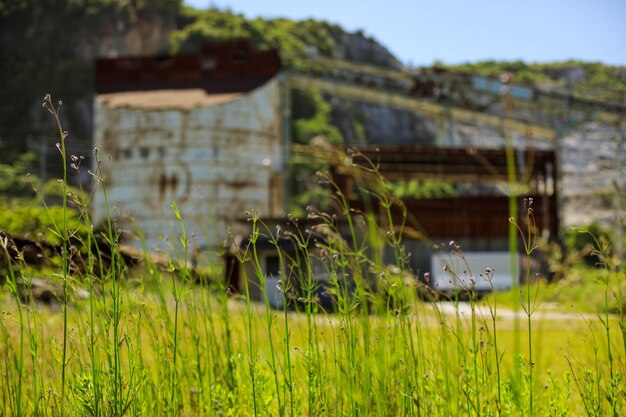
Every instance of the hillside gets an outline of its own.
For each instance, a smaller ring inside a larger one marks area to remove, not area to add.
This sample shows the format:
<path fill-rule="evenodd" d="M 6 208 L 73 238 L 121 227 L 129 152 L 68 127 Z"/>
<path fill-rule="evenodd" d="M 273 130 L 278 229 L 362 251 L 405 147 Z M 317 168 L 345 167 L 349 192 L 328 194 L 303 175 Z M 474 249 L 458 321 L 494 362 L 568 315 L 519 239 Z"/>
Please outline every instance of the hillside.
<path fill-rule="evenodd" d="M 171 34 L 172 52 L 184 51 L 191 52 L 198 50 L 203 43 L 233 39 L 249 39 L 258 49 L 278 49 L 287 65 L 292 64 L 298 55 L 307 54 L 373 65 L 391 69 L 402 69 L 402 64 L 384 47 L 373 38 L 366 36 L 361 32 L 349 33 L 337 25 L 311 19 L 300 21 L 279 18 L 275 19 L 265 19 L 259 18 L 249 19 L 240 14 L 214 9 L 200 11 L 188 8 L 182 8 L 180 18 L 181 26 Z"/>
<path fill-rule="evenodd" d="M 93 89 L 93 58 L 196 50 L 204 42 L 238 38 L 250 39 L 257 48 L 278 48 L 288 66 L 304 54 L 327 57 L 400 70 L 404 67 L 384 46 L 362 32 L 348 33 L 338 25 L 316 20 L 295 21 L 287 19 L 249 19 L 240 14 L 214 9 L 201 11 L 182 6 L 180 0 L 139 1 L 131 2 L 120 0 L 29 0 L 5 4 L 0 6 L 0 135 L 4 147 L 22 152 L 27 148 L 23 137 L 47 134 L 48 127 L 39 110 L 40 99 L 47 91 L 66 101 L 65 123 L 76 138 L 88 139 L 91 134 L 92 117 L 91 100 Z M 594 63 L 570 62 L 543 64 L 528 64 L 521 62 L 487 62 L 448 67 L 456 70 L 498 77 L 503 72 L 513 73 L 517 82 L 557 86 L 587 93 L 592 89 L 603 90 L 602 95 L 616 97 L 626 93 L 626 69 Z M 405 116 L 392 116 L 387 129 L 380 126 L 351 126 L 341 119 L 346 114 L 339 109 L 331 109 L 334 123 L 345 137 L 363 136 L 369 137 L 387 133 L 392 129 L 400 139 L 408 135 L 403 130 L 415 130 L 414 124 Z"/>

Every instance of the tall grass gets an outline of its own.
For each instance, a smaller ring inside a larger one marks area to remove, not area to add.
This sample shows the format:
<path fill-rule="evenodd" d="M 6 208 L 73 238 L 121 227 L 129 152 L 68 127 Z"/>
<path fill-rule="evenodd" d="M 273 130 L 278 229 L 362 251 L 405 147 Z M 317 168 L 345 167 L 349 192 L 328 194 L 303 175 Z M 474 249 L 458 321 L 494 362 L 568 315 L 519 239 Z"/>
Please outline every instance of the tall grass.
<path fill-rule="evenodd" d="M 58 129 L 60 141 L 56 145 L 61 155 L 63 170 L 63 176 L 62 180 L 63 190 L 62 202 L 63 212 L 63 219 L 59 230 L 56 231 L 60 238 L 62 243 L 62 274 L 63 292 L 62 297 L 63 319 L 63 333 L 62 352 L 61 375 L 61 396 L 60 415 L 64 417 L 65 402 L 67 351 L 67 338 L 68 332 L 67 313 L 67 309 L 69 282 L 68 262 L 69 258 L 68 248 L 69 236 L 67 224 L 67 158 L 65 142 L 68 134 L 63 130 L 59 116 L 59 111 L 63 102 L 59 101 L 56 108 L 51 97 L 48 93 L 44 98 L 43 106 L 51 113 L 55 120 L 56 125 Z"/>
<path fill-rule="evenodd" d="M 365 213 L 355 211 L 327 174 L 320 177 L 336 194 L 337 216 L 309 208 L 307 220 L 292 219 L 279 229 L 269 225 L 253 211 L 249 212 L 251 234 L 236 250 L 243 277 L 241 294 L 231 294 L 220 266 L 202 269 L 190 265 L 195 237 L 187 234 L 183 213 L 173 201 L 173 215 L 180 224 L 180 239 L 171 246 L 169 265 L 158 265 L 146 249 L 141 266 L 127 266 L 120 252 L 120 231 L 110 211 L 106 191 L 106 165 L 97 161 L 93 177 L 106 205 L 108 219 L 100 232 L 90 224 L 88 194 L 64 203 L 64 211 L 78 206 L 89 233 L 78 237 L 64 224 L 57 228 L 64 249 L 47 267 L 30 268 L 8 238 L 2 239 L 2 273 L 9 291 L 1 294 L 0 414 L 15 416 L 218 416 L 227 415 L 286 416 L 316 415 L 341 416 L 426 416 L 625 415 L 626 340 L 623 311 L 612 313 L 610 307 L 621 294 L 614 284 L 625 276 L 611 267 L 610 249 L 600 241 L 597 246 L 605 261 L 605 307 L 599 319 L 579 318 L 573 310 L 566 322 L 537 317 L 537 288 L 532 285 L 529 265 L 519 308 L 525 312 L 526 327 L 523 333 L 497 298 L 479 299 L 472 286 L 458 289 L 468 294 L 468 301 L 445 300 L 412 272 L 404 245 L 404 222 L 394 223 L 394 213 L 407 213 L 402 203 L 391 195 L 373 161 L 364 167 L 371 182 L 362 184 L 381 211 Z M 279 284 L 282 308 L 272 309 L 260 241 L 268 242 L 279 259 Z M 41 305 L 27 295 L 34 276 L 59 277 L 58 307 Z M 536 247 L 531 206 L 527 205 L 526 218 L 516 221 L 528 260 Z M 481 272 L 471 271 L 462 248 L 451 241 L 450 253 L 464 261 L 466 271 L 449 271 L 452 275 L 491 280 L 494 272 L 488 264 Z M 67 137 L 60 127 L 62 156 Z M 80 298 L 76 287 L 86 288 L 88 296 Z M 58 107 L 51 107 L 51 112 L 58 121 Z"/>

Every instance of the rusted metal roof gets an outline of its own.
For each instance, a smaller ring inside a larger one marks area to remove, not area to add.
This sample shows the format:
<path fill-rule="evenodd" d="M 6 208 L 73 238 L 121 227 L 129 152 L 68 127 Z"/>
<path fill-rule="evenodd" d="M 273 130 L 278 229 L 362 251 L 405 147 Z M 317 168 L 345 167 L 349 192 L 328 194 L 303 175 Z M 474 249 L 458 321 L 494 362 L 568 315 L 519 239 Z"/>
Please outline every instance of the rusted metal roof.
<path fill-rule="evenodd" d="M 195 88 L 201 88 L 209 94 L 219 94 L 250 91 L 264 84 L 281 70 L 281 61 L 277 50 L 261 51 L 253 50 L 248 41 L 232 41 L 205 45 L 199 53 L 140 57 L 125 57 L 113 59 L 100 59 L 96 61 L 96 90 L 98 94 L 128 91 L 165 90 Z"/>

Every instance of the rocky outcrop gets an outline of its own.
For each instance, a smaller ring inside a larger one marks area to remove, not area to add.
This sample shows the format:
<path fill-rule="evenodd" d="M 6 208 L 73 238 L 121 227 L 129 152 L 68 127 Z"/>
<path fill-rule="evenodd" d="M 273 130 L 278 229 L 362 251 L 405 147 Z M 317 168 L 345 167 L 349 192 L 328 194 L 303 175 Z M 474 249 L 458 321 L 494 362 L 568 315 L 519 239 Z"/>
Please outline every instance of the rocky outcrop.
<path fill-rule="evenodd" d="M 391 69 L 401 70 L 405 67 L 392 53 L 377 41 L 371 37 L 367 37 L 360 31 L 353 33 L 346 32 L 340 29 L 336 29 L 330 33 L 335 43 L 335 50 L 337 58 L 348 61 L 379 66 Z"/>
<path fill-rule="evenodd" d="M 338 127 L 347 145 L 380 144 L 417 146 L 434 145 L 437 131 L 433 121 L 419 116 L 412 112 L 399 110 L 385 105 L 350 101 L 334 97 L 327 97 L 331 106 L 330 118 L 332 124 Z"/>
<path fill-rule="evenodd" d="M 54 98 L 63 98 L 65 105 L 62 114 L 64 127 L 75 138 L 89 139 L 91 135 L 93 112 L 91 103 L 93 94 L 93 63 L 95 58 L 128 55 L 156 54 L 166 52 L 169 47 L 169 33 L 175 28 L 178 4 L 176 0 L 164 0 L 155 5 L 145 5 L 140 9 L 131 2 L 93 2 L 41 0 L 18 2 L 4 8 L 0 6 L 0 77 L 4 86 L 0 91 L 0 137 L 13 139 L 11 142 L 26 143 L 25 136 L 37 136 L 49 131 L 50 118 L 41 116 L 41 101 L 44 94 L 51 93 Z"/>

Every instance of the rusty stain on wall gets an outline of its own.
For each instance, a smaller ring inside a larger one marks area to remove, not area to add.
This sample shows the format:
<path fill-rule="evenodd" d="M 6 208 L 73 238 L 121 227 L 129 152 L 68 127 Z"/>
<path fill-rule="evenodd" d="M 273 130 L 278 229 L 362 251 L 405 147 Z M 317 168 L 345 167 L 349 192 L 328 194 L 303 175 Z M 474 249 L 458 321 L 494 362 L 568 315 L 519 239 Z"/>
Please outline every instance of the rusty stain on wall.
<path fill-rule="evenodd" d="M 113 157 L 104 170 L 110 206 L 120 206 L 126 215 L 118 218 L 124 228 L 129 231 L 140 229 L 149 247 L 165 247 L 163 238 L 176 243 L 180 234 L 180 228 L 170 204 L 175 202 L 182 215 L 188 235 L 194 234 L 197 247 L 211 247 L 222 243 L 230 227 L 235 232 L 245 226 L 235 220 L 245 217 L 246 210 L 256 210 L 263 217 L 282 216 L 282 181 L 274 178 L 281 175 L 276 153 L 280 146 L 279 83 L 275 78 L 251 90 L 233 93 L 213 92 L 202 89 L 184 88 L 160 90 L 107 92 L 96 97 L 94 140 L 102 155 Z M 94 204 L 95 221 L 101 221 L 106 214 L 103 198 L 97 193 Z"/>

